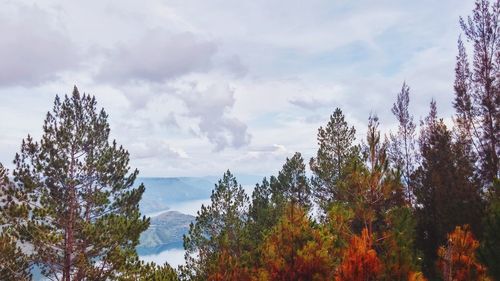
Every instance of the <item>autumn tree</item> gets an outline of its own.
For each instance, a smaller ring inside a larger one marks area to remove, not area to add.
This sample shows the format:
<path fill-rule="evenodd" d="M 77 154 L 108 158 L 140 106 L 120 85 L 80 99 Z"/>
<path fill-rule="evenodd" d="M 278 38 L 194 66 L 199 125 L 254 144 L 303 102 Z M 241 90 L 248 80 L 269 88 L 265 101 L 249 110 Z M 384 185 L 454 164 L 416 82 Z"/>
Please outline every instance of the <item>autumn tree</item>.
<path fill-rule="evenodd" d="M 463 226 L 457 226 L 454 231 L 447 235 L 447 242 L 446 246 L 441 246 L 438 251 L 439 258 L 438 263 L 442 276 L 445 281 L 462 280 L 489 280 L 486 274 L 486 268 L 478 260 L 476 256 L 476 251 L 479 246 L 479 242 L 474 237 L 468 225 Z"/>
<path fill-rule="evenodd" d="M 137 258 L 135 247 L 139 242 L 139 235 L 149 226 L 149 220 L 141 216 L 138 205 L 144 190 L 142 183 L 138 188 L 133 188 L 138 171 L 129 169 L 129 153 L 115 142 L 109 142 L 110 131 L 106 112 L 102 109 L 98 112 L 95 98 L 85 94 L 81 95 L 75 86 L 71 96 L 66 96 L 62 99 L 56 97 L 52 111 L 48 112 L 43 127 L 43 134 L 39 143 L 29 135 L 22 143 L 20 152 L 15 156 L 13 173 L 16 186 L 14 204 L 29 206 L 28 216 L 20 225 L 20 236 L 32 250 L 32 261 L 40 267 L 43 275 L 58 280 L 106 280 L 119 278 L 125 273 L 130 261 Z"/>
<path fill-rule="evenodd" d="M 402 175 L 402 182 L 405 188 L 404 192 L 406 200 L 411 203 L 414 201 L 414 195 L 412 181 L 412 175 L 415 169 L 416 159 L 416 126 L 413 120 L 413 116 L 409 113 L 410 89 L 406 83 L 404 83 L 391 110 L 398 121 L 398 130 L 396 134 L 390 134 L 391 143 L 389 152 L 392 164 Z"/>
<path fill-rule="evenodd" d="M 355 131 L 354 127 L 348 125 L 344 115 L 338 107 L 331 116 L 329 121 L 325 127 L 319 127 L 317 138 L 319 147 L 316 157 L 310 159 L 310 166 L 313 176 L 311 180 L 314 192 L 314 197 L 325 214 L 328 212 L 330 204 L 336 200 L 345 200 L 345 193 L 341 186 L 341 183 L 349 172 L 348 169 L 351 158 L 356 157 L 358 153 L 357 147 L 354 143 L 355 139 Z"/>
<path fill-rule="evenodd" d="M 373 243 L 373 239 L 369 233 L 368 229 L 364 228 L 359 236 L 355 235 L 352 237 L 349 245 L 344 254 L 342 262 L 337 270 L 335 280 L 340 281 L 372 281 L 379 280 L 382 272 L 383 266 L 375 250 L 372 245 Z"/>
<path fill-rule="evenodd" d="M 470 66 L 465 47 L 460 38 L 458 44 L 459 53 L 457 57 L 457 64 L 455 70 L 455 97 L 454 106 L 457 112 L 458 124 L 463 132 L 467 132 L 475 147 L 480 159 L 482 180 L 486 186 L 490 186 L 495 178 L 500 178 L 500 165 L 499 161 L 500 149 L 500 81 L 499 77 L 500 65 L 500 1 L 495 0 L 490 4 L 488 0 L 476 0 L 472 15 L 465 18 L 460 18 L 460 24 L 466 39 L 471 45 L 473 50 L 472 57 L 472 68 Z"/>
<path fill-rule="evenodd" d="M 226 251 L 226 255 L 230 256 L 237 259 L 241 258 L 244 253 L 244 227 L 247 220 L 249 200 L 243 189 L 231 172 L 227 171 L 215 186 L 211 196 L 211 204 L 206 206 L 202 205 L 201 210 L 197 214 L 195 221 L 191 224 L 188 234 L 184 236 L 184 247 L 186 250 L 185 258 L 187 264 L 181 268 L 181 278 L 188 280 L 205 280 L 217 270 L 217 261 L 221 252 Z"/>
<path fill-rule="evenodd" d="M 305 212 L 301 206 L 292 204 L 288 204 L 283 216 L 266 238 L 262 246 L 261 256 L 262 266 L 258 272 L 258 280 L 325 280 L 332 279 L 334 271 L 332 249 L 332 236 L 328 235 L 325 231 L 313 227 Z"/>
<path fill-rule="evenodd" d="M 19 217 L 25 217 L 27 214 L 27 208 L 24 206 L 17 206 L 14 201 L 15 189 L 8 176 L 8 172 L 0 163 L 0 279 L 8 281 L 13 280 L 31 280 L 30 267 L 28 256 L 24 253 L 20 247 L 20 240 L 17 232 Z"/>
<path fill-rule="evenodd" d="M 384 214 L 392 208 L 402 204 L 402 187 L 399 178 L 394 174 L 389 165 L 388 148 L 388 140 L 383 140 L 379 128 L 379 122 L 377 116 L 370 116 L 367 131 L 366 142 L 363 146 L 363 162 L 354 164 L 344 183 L 347 196 L 347 201 L 355 212 L 354 230 L 359 233 L 363 228 L 367 228 L 370 233 L 379 232 L 384 224 Z"/>

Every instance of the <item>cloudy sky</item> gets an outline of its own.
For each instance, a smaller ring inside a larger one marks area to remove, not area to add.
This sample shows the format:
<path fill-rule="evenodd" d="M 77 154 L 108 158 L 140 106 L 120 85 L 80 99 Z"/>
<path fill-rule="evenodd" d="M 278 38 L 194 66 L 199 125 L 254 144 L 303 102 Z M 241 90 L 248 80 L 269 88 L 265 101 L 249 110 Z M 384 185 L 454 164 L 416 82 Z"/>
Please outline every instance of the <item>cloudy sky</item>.
<path fill-rule="evenodd" d="M 417 119 L 425 115 L 431 98 L 436 99 L 442 117 L 451 117 L 453 73 L 457 37 L 460 33 L 458 18 L 469 14 L 473 5 L 472 1 L 445 0 L 401 1 L 296 0 L 278 1 L 164 0 L 18 1 L 0 0 L 0 161 L 9 167 L 23 137 L 29 134 L 39 138 L 45 113 L 51 108 L 55 95 L 70 94 L 74 84 L 83 92 L 95 95 L 99 104 L 108 112 L 113 136 L 131 152 L 132 165 L 140 169 L 142 176 L 189 176 L 220 175 L 228 168 L 237 173 L 267 175 L 278 171 L 286 157 L 299 150 L 307 160 L 316 153 L 316 128 L 325 124 L 335 107 L 340 107 L 358 131 L 358 138 L 362 138 L 370 111 L 378 114 L 386 131 L 396 123 L 389 110 L 404 80 L 411 86 L 412 111 Z"/>

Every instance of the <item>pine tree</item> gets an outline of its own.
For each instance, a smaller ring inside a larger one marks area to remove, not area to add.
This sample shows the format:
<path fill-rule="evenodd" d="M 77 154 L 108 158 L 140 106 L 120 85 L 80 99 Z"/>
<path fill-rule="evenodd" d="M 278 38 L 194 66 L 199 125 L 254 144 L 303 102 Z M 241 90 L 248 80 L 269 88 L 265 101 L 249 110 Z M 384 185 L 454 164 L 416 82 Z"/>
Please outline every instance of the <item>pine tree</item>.
<path fill-rule="evenodd" d="M 137 169 L 130 172 L 128 152 L 114 141 L 109 143 L 109 124 L 104 110 L 97 111 L 95 98 L 85 94 L 81 95 L 75 86 L 71 96 L 63 99 L 56 97 L 52 112 L 47 113 L 40 142 L 35 141 L 29 136 L 23 140 L 20 153 L 16 154 L 14 176 L 18 195 L 17 199 L 19 204 L 27 204 L 31 210 L 21 229 L 21 236 L 33 249 L 33 262 L 41 268 L 42 274 L 50 278 L 65 280 L 106 280 L 118 278 L 125 272 L 129 262 L 137 258 L 135 248 L 139 241 L 139 235 L 149 226 L 149 220 L 141 216 L 138 205 L 145 187 L 132 188 L 138 173 Z"/>
<path fill-rule="evenodd" d="M 142 261 L 137 258 L 128 268 L 126 272 L 120 276 L 117 280 L 122 281 L 148 281 L 152 280 L 171 281 L 179 281 L 176 270 L 171 267 L 168 263 L 162 264 L 164 265 L 159 265 L 153 262 L 145 263 L 147 262 Z"/>
<path fill-rule="evenodd" d="M 409 108 L 410 96 L 409 98 L 410 87 L 404 82 L 400 93 L 398 93 L 396 103 L 393 103 L 392 112 L 397 119 L 399 124 L 397 135 L 390 135 L 391 141 L 391 145 L 389 151 L 392 164 L 397 170 L 401 171 L 403 182 L 405 189 L 405 197 L 408 202 L 412 203 L 414 200 L 413 187 L 411 177 L 415 169 L 416 159 L 416 132 L 415 134 L 416 126 L 413 120 L 413 116 L 409 112 Z"/>
<path fill-rule="evenodd" d="M 339 266 L 335 280 L 338 281 L 373 281 L 378 280 L 381 276 L 383 265 L 377 255 L 377 253 L 373 248 L 373 238 L 369 233 L 368 229 L 364 228 L 359 236 L 356 235 L 352 237 L 349 247 L 345 251 L 342 263 Z"/>
<path fill-rule="evenodd" d="M 463 144 L 454 142 L 451 133 L 442 120 L 438 120 L 435 102 L 431 102 L 431 110 L 423 125 L 419 142 L 421 151 L 422 161 L 415 174 L 415 182 L 417 202 L 416 212 L 418 223 L 417 230 L 418 244 L 424 255 L 423 269 L 427 277 L 436 278 L 435 264 L 437 249 L 444 241 L 448 232 L 452 231 L 456 225 L 470 224 L 476 233 L 480 233 L 480 218 L 482 214 L 482 205 L 479 182 L 474 175 L 474 166 L 464 152 Z"/>
<path fill-rule="evenodd" d="M 286 208 L 283 216 L 266 238 L 262 246 L 261 256 L 262 266 L 259 270 L 257 280 L 280 280 L 284 281 L 289 280 L 329 280 L 333 279 L 334 269 L 334 256 L 332 252 L 333 239 L 327 232 L 313 227 L 304 210 L 298 205 L 288 204 Z"/>
<path fill-rule="evenodd" d="M 390 281 L 397 280 L 406 280 L 411 276 L 415 276 L 417 272 L 421 272 L 418 263 L 419 256 L 415 248 L 416 226 L 416 221 L 411 209 L 407 207 L 399 207 L 390 210 L 385 216 L 386 228 L 382 233 L 379 238 L 381 242 L 380 252 L 379 256 L 384 265 L 383 276 L 382 280 L 386 280 Z"/>
<path fill-rule="evenodd" d="M 325 128 L 320 127 L 317 136 L 319 148 L 316 157 L 310 160 L 310 168 L 313 173 L 312 184 L 316 200 L 324 213 L 327 213 L 331 203 L 337 200 L 345 200 L 345 193 L 339 185 L 349 173 L 347 169 L 351 159 L 357 155 L 357 150 L 354 144 L 355 138 L 355 131 L 354 127 L 349 127 L 341 110 L 338 107 L 331 116 L 329 121 Z"/>
<path fill-rule="evenodd" d="M 244 253 L 244 228 L 248 215 L 248 206 L 249 200 L 242 187 L 237 183 L 236 178 L 232 175 L 230 171 L 227 171 L 215 186 L 211 196 L 211 204 L 207 206 L 202 205 L 201 209 L 198 213 L 194 223 L 191 223 L 188 234 L 184 236 L 184 242 L 186 265 L 181 268 L 181 278 L 188 280 L 206 280 L 210 275 L 216 271 L 217 267 L 218 254 L 224 250 L 229 255 L 237 259 L 241 258 Z"/>
<path fill-rule="evenodd" d="M 11 280 L 31 280 L 30 267 L 29 261 L 27 255 L 23 252 L 19 246 L 20 242 L 18 238 L 17 228 L 18 224 L 18 218 L 26 216 L 27 212 L 25 206 L 18 207 L 14 200 L 14 187 L 8 176 L 8 172 L 0 163 L 0 279 L 8 281 Z"/>
<path fill-rule="evenodd" d="M 447 235 L 447 245 L 439 247 L 438 254 L 439 258 L 438 263 L 442 276 L 445 281 L 462 280 L 469 280 L 488 281 L 489 279 L 486 275 L 486 268 L 480 263 L 476 257 L 476 251 L 479 246 L 479 241 L 477 241 L 467 225 L 463 226 L 457 226 L 451 233 Z"/>
<path fill-rule="evenodd" d="M 358 163 L 352 170 L 346 181 L 350 197 L 349 202 L 354 208 L 358 224 L 355 228 L 359 231 L 362 228 L 367 228 L 370 234 L 380 231 L 385 224 L 384 220 L 384 216 L 392 207 L 402 206 L 402 188 L 400 180 L 393 172 L 390 168 L 388 154 L 388 139 L 382 140 L 379 125 L 378 117 L 370 115 L 366 139 L 367 143 L 363 147 L 363 159 L 365 163 Z"/>
<path fill-rule="evenodd" d="M 468 42 L 473 46 L 472 68 L 470 70 L 465 48 L 460 39 L 458 44 L 459 52 L 457 59 L 455 87 L 455 100 L 454 105 L 457 111 L 457 118 L 461 128 L 469 133 L 470 138 L 474 141 L 477 152 L 480 157 L 482 179 L 485 186 L 489 187 L 495 178 L 500 178 L 500 164 L 499 160 L 500 150 L 500 81 L 499 77 L 500 65 L 500 10 L 500 0 L 495 0 L 491 5 L 488 0 L 476 0 L 474 9 L 471 16 L 466 19 L 460 18 L 460 25 Z"/>
<path fill-rule="evenodd" d="M 257 184 L 252 194 L 252 201 L 249 208 L 249 215 L 245 233 L 249 247 L 250 247 L 252 267 L 260 266 L 260 246 L 266 236 L 276 224 L 279 220 L 283 212 L 285 202 L 283 194 L 278 186 L 277 179 L 273 176 L 271 176 L 272 185 L 265 177 L 261 184 Z M 281 192 L 278 194 L 278 190 Z"/>
<path fill-rule="evenodd" d="M 311 190 L 308 178 L 307 178 L 305 170 L 305 165 L 302 157 L 300 153 L 296 152 L 292 158 L 287 158 L 286 161 L 278 175 L 278 183 L 287 201 L 298 205 L 307 211 L 311 206 Z"/>
<path fill-rule="evenodd" d="M 493 198 L 489 200 L 489 204 L 484 216 L 482 226 L 483 226 L 483 230 L 479 252 L 479 258 L 481 259 L 482 263 L 486 265 L 489 275 L 495 280 L 500 280 L 500 229 L 500 180 L 495 180 L 493 187 L 496 192 L 493 194 Z"/>

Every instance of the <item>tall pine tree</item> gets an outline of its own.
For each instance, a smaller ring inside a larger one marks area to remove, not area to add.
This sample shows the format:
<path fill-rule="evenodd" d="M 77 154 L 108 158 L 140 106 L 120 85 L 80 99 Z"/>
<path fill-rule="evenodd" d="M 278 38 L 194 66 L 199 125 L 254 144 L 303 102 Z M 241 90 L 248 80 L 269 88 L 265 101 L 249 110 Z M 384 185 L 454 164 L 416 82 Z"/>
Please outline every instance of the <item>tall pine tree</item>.
<path fill-rule="evenodd" d="M 347 169 L 353 157 L 357 156 L 358 152 L 357 148 L 354 144 L 355 138 L 355 128 L 349 126 L 341 110 L 338 107 L 331 116 L 329 121 L 325 128 L 320 127 L 317 136 L 319 147 L 316 157 L 310 160 L 310 168 L 313 173 L 312 182 L 315 198 L 322 210 L 327 213 L 330 207 L 331 203 L 337 200 L 345 200 L 345 193 L 341 187 L 341 183 L 345 178 L 348 173 Z"/>
<path fill-rule="evenodd" d="M 483 184 L 488 187 L 492 184 L 494 179 L 500 177 L 500 77 L 500 0 L 494 0 L 491 5 L 488 0 L 476 0 L 474 9 L 471 16 L 466 19 L 460 18 L 460 24 L 466 39 L 473 46 L 472 69 L 470 69 L 465 47 L 460 39 L 458 44 L 459 52 L 457 59 L 455 87 L 455 98 L 454 105 L 457 111 L 458 123 L 463 131 L 468 132 L 477 149 L 480 159 Z"/>
<path fill-rule="evenodd" d="M 413 120 L 413 116 L 409 114 L 410 88 L 405 82 L 397 96 L 397 99 L 391 110 L 398 121 L 398 133 L 390 136 L 391 142 L 389 153 L 392 164 L 401 174 L 402 178 L 402 182 L 405 188 L 405 197 L 408 202 L 412 203 L 414 200 L 414 195 L 411 177 L 415 169 L 416 159 L 416 126 Z"/>
<path fill-rule="evenodd" d="M 232 175 L 230 171 L 227 171 L 215 186 L 211 196 L 211 204 L 207 206 L 202 205 L 200 212 L 199 210 L 195 221 L 190 226 L 188 234 L 184 236 L 184 242 L 186 265 L 181 268 L 181 277 L 186 280 L 206 280 L 211 276 L 218 271 L 218 260 L 223 259 L 222 254 L 238 259 L 243 256 L 245 242 L 243 238 L 244 230 L 244 226 L 247 220 L 249 199 L 242 187 L 237 182 L 236 178 Z"/>
<path fill-rule="evenodd" d="M 95 98 L 85 94 L 81 95 L 75 86 L 71 96 L 65 96 L 63 100 L 56 96 L 52 112 L 47 113 L 43 128 L 43 134 L 39 143 L 29 136 L 22 142 L 21 151 L 15 158 L 14 178 L 17 185 L 18 203 L 29 205 L 30 212 L 20 232 L 22 239 L 29 243 L 33 252 L 32 261 L 41 268 L 43 275 L 60 280 L 106 280 L 119 278 L 137 256 L 135 248 L 139 241 L 139 235 L 149 226 L 149 220 L 141 216 L 138 205 L 144 190 L 142 183 L 138 188 L 133 188 L 134 182 L 138 174 L 137 170 L 129 170 L 129 153 L 115 142 L 109 143 L 110 131 L 106 112 L 102 109 L 98 112 Z"/>
<path fill-rule="evenodd" d="M 425 120 L 419 141 L 422 159 L 421 165 L 415 173 L 415 181 L 417 204 L 416 214 L 418 223 L 417 230 L 418 244 L 424 255 L 423 269 L 426 276 L 434 279 L 437 275 L 435 266 L 438 246 L 444 243 L 447 233 L 453 230 L 456 225 L 470 224 L 474 233 L 480 233 L 480 218 L 482 214 L 482 207 L 479 182 L 475 176 L 473 164 L 469 161 L 461 142 L 453 142 L 452 135 L 442 120 L 438 120 L 436 105 L 433 100 L 429 115 Z"/>

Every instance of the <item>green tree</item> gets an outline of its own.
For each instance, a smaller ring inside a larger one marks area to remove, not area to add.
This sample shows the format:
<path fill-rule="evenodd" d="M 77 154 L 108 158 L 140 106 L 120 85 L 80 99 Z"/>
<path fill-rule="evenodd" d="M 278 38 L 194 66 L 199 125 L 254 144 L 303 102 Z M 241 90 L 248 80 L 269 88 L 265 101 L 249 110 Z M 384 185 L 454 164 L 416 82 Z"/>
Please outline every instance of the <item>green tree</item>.
<path fill-rule="evenodd" d="M 29 261 L 27 256 L 21 249 L 18 244 L 19 240 L 17 230 L 17 222 L 19 217 L 23 217 L 27 214 L 25 206 L 17 206 L 14 201 L 15 189 L 12 183 L 8 177 L 8 172 L 0 163 L 0 278 L 3 280 L 31 280 L 30 267 Z"/>
<path fill-rule="evenodd" d="M 56 97 L 52 112 L 47 113 L 40 142 L 36 142 L 29 136 L 23 140 L 20 153 L 16 155 L 14 162 L 16 167 L 13 173 L 18 190 L 17 203 L 29 206 L 29 214 L 20 231 L 22 239 L 29 243 L 33 251 L 32 259 L 41 269 L 43 275 L 60 280 L 106 280 L 118 278 L 125 272 L 129 263 L 137 257 L 135 248 L 139 241 L 139 235 L 149 226 L 149 219 L 141 217 L 138 204 L 144 191 L 144 186 L 133 188 L 134 182 L 138 174 L 137 170 L 130 171 L 129 162 L 129 153 L 114 141 L 110 143 L 108 139 L 110 131 L 106 112 L 102 109 L 98 112 L 95 98 L 85 94 L 81 95 L 75 86 L 71 96 L 63 99 Z"/>
<path fill-rule="evenodd" d="M 287 158 L 286 161 L 278 175 L 278 183 L 283 194 L 288 202 L 299 205 L 302 209 L 308 210 L 311 206 L 311 190 L 309 181 L 306 175 L 304 161 L 300 153 L 296 152 L 292 158 Z"/>
<path fill-rule="evenodd" d="M 211 196 L 211 204 L 207 206 L 202 205 L 201 209 L 198 213 L 194 223 L 191 224 L 188 234 L 184 236 L 184 242 L 186 265 L 181 268 L 181 278 L 188 280 L 206 280 L 217 268 L 218 253 L 224 252 L 234 258 L 238 259 L 242 257 L 245 252 L 244 229 L 248 215 L 248 206 L 249 200 L 242 187 L 237 183 L 236 178 L 232 175 L 230 171 L 227 171 L 215 186 Z"/>
<path fill-rule="evenodd" d="M 451 133 L 442 120 L 438 120 L 435 102 L 431 101 L 431 110 L 423 125 L 419 139 L 422 161 L 415 174 L 415 182 L 417 203 L 416 213 L 418 222 L 417 229 L 418 244 L 424 255 L 423 269 L 426 276 L 434 279 L 437 275 L 435 268 L 438 246 L 444 243 L 447 233 L 451 232 L 456 225 L 470 224 L 475 233 L 480 233 L 480 219 L 482 215 L 482 204 L 479 181 L 474 175 L 474 166 L 465 153 L 467 149 L 463 147 L 464 143 L 454 142 Z"/>
<path fill-rule="evenodd" d="M 152 280 L 165 281 L 178 281 L 179 279 L 175 270 L 167 263 L 160 265 L 153 262 L 146 263 L 137 259 L 134 264 L 134 266 L 129 267 L 126 273 L 118 278 L 119 281 L 148 281 Z"/>
<path fill-rule="evenodd" d="M 277 179 L 272 175 L 273 188 L 268 180 L 264 178 L 261 184 L 257 184 L 252 194 L 252 200 L 249 209 L 248 221 L 246 225 L 246 233 L 245 233 L 251 253 L 251 262 L 253 266 L 260 266 L 260 246 L 267 234 L 275 225 L 278 221 L 281 215 L 283 206 L 281 196 L 277 196 L 273 192 L 277 191 Z"/>
<path fill-rule="evenodd" d="M 420 271 L 420 267 L 418 263 L 419 254 L 417 253 L 415 245 L 416 229 L 416 220 L 411 208 L 405 207 L 398 207 L 388 211 L 385 217 L 386 227 L 381 236 L 381 249 L 380 257 L 384 265 L 383 280 L 393 281 L 398 280 L 402 281 L 408 279 L 409 275 Z"/>
<path fill-rule="evenodd" d="M 315 198 L 322 210 L 327 213 L 331 203 L 337 200 L 345 200 L 345 193 L 339 185 L 349 173 L 347 169 L 352 158 L 356 156 L 358 152 L 357 148 L 354 144 L 355 138 L 355 131 L 354 127 L 349 127 L 341 110 L 338 107 L 331 116 L 325 128 L 319 127 L 317 138 L 319 147 L 316 157 L 310 159 L 310 168 L 313 173 L 312 184 Z"/>
<path fill-rule="evenodd" d="M 500 180 L 495 180 L 494 185 L 494 192 L 491 196 L 495 196 L 490 201 L 483 220 L 483 230 L 480 249 L 479 250 L 479 257 L 486 266 L 489 274 L 494 280 L 500 280 L 500 208 Z"/>

